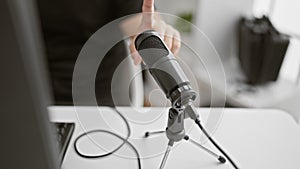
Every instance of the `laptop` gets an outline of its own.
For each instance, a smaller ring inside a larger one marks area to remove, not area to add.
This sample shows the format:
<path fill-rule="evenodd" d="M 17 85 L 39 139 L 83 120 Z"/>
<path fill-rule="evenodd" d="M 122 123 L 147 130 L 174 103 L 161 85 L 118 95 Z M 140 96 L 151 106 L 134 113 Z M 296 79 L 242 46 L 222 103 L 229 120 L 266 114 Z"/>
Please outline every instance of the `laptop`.
<path fill-rule="evenodd" d="M 52 104 L 52 98 L 48 81 L 47 69 L 45 65 L 45 57 L 38 19 L 35 1 L 31 0 L 0 0 L 0 22 L 1 26 L 0 31 L 0 95 L 1 131 L 1 159 L 0 168 L 19 169 L 19 168 L 34 169 L 59 169 L 62 162 L 74 129 L 74 124 L 54 124 L 50 123 L 48 117 L 47 106 Z"/>

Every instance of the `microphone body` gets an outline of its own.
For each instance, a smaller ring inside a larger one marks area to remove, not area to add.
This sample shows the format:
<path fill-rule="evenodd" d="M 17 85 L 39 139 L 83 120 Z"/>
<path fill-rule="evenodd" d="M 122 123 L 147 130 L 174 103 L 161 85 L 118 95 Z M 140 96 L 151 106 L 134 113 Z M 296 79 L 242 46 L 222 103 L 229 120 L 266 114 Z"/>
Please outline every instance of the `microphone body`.
<path fill-rule="evenodd" d="M 189 81 L 179 64 L 172 53 L 168 48 L 160 37 L 158 33 L 152 30 L 148 30 L 138 35 L 135 41 L 135 46 L 138 52 L 142 58 L 144 62 L 149 69 L 149 71 L 165 94 L 167 98 L 171 101 L 173 107 L 184 107 L 191 104 L 195 100 L 197 95 L 195 91 L 192 89 Z"/>

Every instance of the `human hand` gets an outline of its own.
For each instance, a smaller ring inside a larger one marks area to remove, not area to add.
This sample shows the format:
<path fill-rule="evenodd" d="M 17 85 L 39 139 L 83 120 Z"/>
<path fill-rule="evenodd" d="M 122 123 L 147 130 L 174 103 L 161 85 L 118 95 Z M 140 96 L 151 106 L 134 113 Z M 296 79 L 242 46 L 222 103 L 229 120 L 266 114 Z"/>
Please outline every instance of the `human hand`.
<path fill-rule="evenodd" d="M 141 57 L 138 53 L 135 47 L 134 41 L 138 34 L 147 30 L 154 30 L 158 32 L 163 39 L 165 43 L 174 55 L 178 55 L 181 44 L 181 42 L 180 33 L 175 29 L 171 26 L 166 23 L 160 18 L 159 13 L 155 12 L 154 9 L 154 0 L 144 0 L 143 2 L 142 11 L 142 15 L 140 19 L 139 17 L 139 25 L 135 34 L 135 36 L 131 37 L 130 50 L 135 66 L 139 64 L 143 61 Z"/>

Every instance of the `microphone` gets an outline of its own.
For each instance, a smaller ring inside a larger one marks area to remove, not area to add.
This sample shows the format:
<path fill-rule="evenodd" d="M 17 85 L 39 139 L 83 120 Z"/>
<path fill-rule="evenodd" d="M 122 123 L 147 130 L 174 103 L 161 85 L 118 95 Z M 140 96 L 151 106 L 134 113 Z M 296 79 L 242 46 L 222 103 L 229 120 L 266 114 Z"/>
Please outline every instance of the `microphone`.
<path fill-rule="evenodd" d="M 185 134 L 184 125 L 184 120 L 186 115 L 195 121 L 195 122 L 213 145 L 225 156 L 234 167 L 234 168 L 238 169 L 237 165 L 233 161 L 226 153 L 214 140 L 208 133 L 205 129 L 200 122 L 199 117 L 197 111 L 192 104 L 197 96 L 196 92 L 192 89 L 189 81 L 179 64 L 172 53 L 168 48 L 161 38 L 158 33 L 153 30 L 148 30 L 138 35 L 135 41 L 135 46 L 138 52 L 154 78 L 167 97 L 171 102 L 173 107 L 169 109 L 168 123 L 166 130 L 166 134 L 169 139 L 168 147 L 163 158 L 160 168 L 163 168 L 168 157 L 170 150 L 174 143 L 183 139 L 189 140 L 189 137 Z M 214 156 L 216 156 L 221 163 L 225 163 L 226 159 L 222 156 L 216 154 L 192 140 L 190 141 L 199 146 Z M 145 136 L 149 136 L 149 132 L 146 132 Z"/>
<path fill-rule="evenodd" d="M 172 53 L 168 48 L 157 32 L 153 30 L 148 30 L 138 35 L 135 41 L 135 46 L 138 52 L 142 58 L 147 67 L 148 67 L 149 71 L 165 94 L 167 98 L 171 101 L 173 108 L 185 107 L 189 105 L 196 99 L 197 95 L 195 91 L 192 88 L 188 79 L 177 61 Z"/>
<path fill-rule="evenodd" d="M 148 67 L 149 71 L 172 104 L 172 108 L 169 110 L 168 123 L 166 131 L 166 134 L 170 141 L 170 145 L 172 145 L 174 141 L 179 141 L 183 139 L 185 135 L 184 122 L 184 118 L 189 117 L 194 118 L 195 121 L 198 117 L 197 111 L 184 111 L 187 110 L 195 110 L 193 109 L 188 109 L 192 106 L 192 102 L 196 99 L 197 94 L 192 88 L 188 79 L 177 61 L 172 53 L 168 48 L 157 32 L 152 30 L 148 30 L 138 35 L 135 41 L 135 46 L 138 52 L 142 58 L 147 67 Z"/>

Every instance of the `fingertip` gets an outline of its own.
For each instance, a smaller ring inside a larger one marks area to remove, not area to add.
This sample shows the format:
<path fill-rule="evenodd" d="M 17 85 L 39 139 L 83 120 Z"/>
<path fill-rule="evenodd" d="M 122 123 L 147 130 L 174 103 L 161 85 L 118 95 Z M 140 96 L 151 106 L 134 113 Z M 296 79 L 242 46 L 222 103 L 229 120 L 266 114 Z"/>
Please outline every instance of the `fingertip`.
<path fill-rule="evenodd" d="M 180 43 L 181 41 L 181 37 L 179 32 L 175 29 L 174 30 L 174 39 Z"/>
<path fill-rule="evenodd" d="M 178 31 L 175 31 L 173 41 L 173 46 L 176 50 L 179 49 L 180 49 L 181 45 L 181 39 L 180 35 Z"/>
<path fill-rule="evenodd" d="M 181 50 L 178 49 L 174 51 L 174 55 L 177 56 L 179 55 L 179 51 Z"/>
<path fill-rule="evenodd" d="M 174 48 L 177 50 L 179 50 L 181 46 L 181 42 L 176 40 L 175 40 L 174 44 Z"/>
<path fill-rule="evenodd" d="M 174 54 L 177 53 L 178 55 L 181 45 L 181 43 L 175 39 L 173 39 L 173 42 L 171 52 L 172 50 Z"/>
<path fill-rule="evenodd" d="M 144 0 L 143 3 L 142 12 L 154 12 L 154 0 Z"/>

